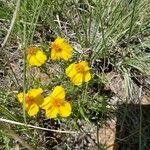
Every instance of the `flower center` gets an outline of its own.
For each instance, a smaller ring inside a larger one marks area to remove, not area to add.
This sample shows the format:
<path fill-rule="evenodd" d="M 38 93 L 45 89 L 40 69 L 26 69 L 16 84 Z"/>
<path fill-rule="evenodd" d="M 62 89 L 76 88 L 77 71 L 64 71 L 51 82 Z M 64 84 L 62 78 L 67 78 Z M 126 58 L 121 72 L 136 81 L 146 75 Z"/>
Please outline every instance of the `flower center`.
<path fill-rule="evenodd" d="M 33 47 L 29 48 L 28 49 L 28 54 L 33 55 L 35 55 L 38 49 L 39 48 Z"/>
<path fill-rule="evenodd" d="M 60 99 L 56 98 L 54 98 L 53 105 L 55 107 L 60 107 L 63 103 L 64 102 Z"/>
<path fill-rule="evenodd" d="M 84 71 L 84 66 L 80 64 L 76 64 L 75 68 L 78 73 L 83 73 Z"/>
<path fill-rule="evenodd" d="M 31 96 L 26 96 L 25 99 L 26 103 L 31 103 L 33 101 L 33 97 Z"/>
<path fill-rule="evenodd" d="M 61 52 L 62 49 L 58 46 L 60 45 L 55 44 L 54 42 L 52 45 L 52 49 L 54 49 L 56 53 Z"/>

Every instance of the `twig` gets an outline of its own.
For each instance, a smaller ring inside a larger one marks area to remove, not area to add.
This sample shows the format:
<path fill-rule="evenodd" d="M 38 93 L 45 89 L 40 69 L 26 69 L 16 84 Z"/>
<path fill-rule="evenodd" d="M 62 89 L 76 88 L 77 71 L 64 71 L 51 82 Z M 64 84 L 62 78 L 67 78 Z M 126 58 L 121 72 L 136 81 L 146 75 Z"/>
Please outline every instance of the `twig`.
<path fill-rule="evenodd" d="M 0 117 L 0 121 L 3 122 L 7 123 L 12 124 L 18 125 L 25 126 L 36 129 L 48 131 L 61 133 L 74 134 L 78 132 L 74 131 L 67 131 L 57 130 L 44 128 L 40 127 L 27 124 L 19 122 L 14 121 L 1 118 Z"/>
<path fill-rule="evenodd" d="M 11 22 L 10 27 L 4 40 L 2 44 L 1 43 L 1 48 L 5 48 L 4 47 L 7 41 L 12 30 L 16 19 L 17 13 L 19 9 L 20 4 L 20 0 L 17 0 L 16 8 L 14 12 L 13 17 Z"/>

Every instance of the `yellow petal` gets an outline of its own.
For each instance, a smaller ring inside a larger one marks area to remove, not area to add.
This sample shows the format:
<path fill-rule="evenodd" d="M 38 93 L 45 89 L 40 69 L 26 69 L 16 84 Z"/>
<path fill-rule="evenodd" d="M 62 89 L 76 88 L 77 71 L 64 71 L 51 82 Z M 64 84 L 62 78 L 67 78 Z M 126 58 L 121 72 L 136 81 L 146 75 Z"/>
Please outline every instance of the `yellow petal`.
<path fill-rule="evenodd" d="M 32 56 L 28 55 L 27 58 L 27 60 L 30 66 L 41 66 L 41 64 L 38 59 L 34 56 Z"/>
<path fill-rule="evenodd" d="M 17 97 L 19 102 L 22 102 L 23 100 L 23 92 L 22 92 L 18 94 Z"/>
<path fill-rule="evenodd" d="M 64 105 L 59 107 L 59 115 L 62 117 L 68 117 L 71 113 L 71 108 L 72 110 L 70 103 L 66 102 L 65 101 Z"/>
<path fill-rule="evenodd" d="M 61 52 L 61 58 L 65 60 L 65 61 L 69 61 L 67 60 L 70 59 L 72 55 L 72 53 L 64 50 Z"/>
<path fill-rule="evenodd" d="M 61 99 L 64 99 L 65 97 L 65 92 L 64 88 L 60 86 L 56 86 L 53 91 L 50 95 L 50 97 Z"/>
<path fill-rule="evenodd" d="M 80 64 L 84 66 L 84 71 L 86 71 L 90 70 L 90 67 L 88 67 L 88 62 L 86 61 L 82 61 L 78 64 Z"/>
<path fill-rule="evenodd" d="M 44 64 L 46 62 L 47 58 L 47 57 L 43 51 L 38 50 L 35 57 L 37 57 L 35 58 L 39 61 L 40 65 Z"/>
<path fill-rule="evenodd" d="M 38 96 L 34 98 L 34 102 L 39 106 L 41 106 L 43 104 L 44 100 L 44 96 L 40 95 L 38 95 Z"/>
<path fill-rule="evenodd" d="M 62 50 L 61 53 L 61 58 L 62 58 L 67 61 L 69 59 L 72 57 L 72 51 L 73 49 L 70 44 L 69 44 L 65 42 L 60 45 Z"/>
<path fill-rule="evenodd" d="M 34 116 L 38 113 L 39 109 L 40 108 L 36 105 L 38 104 L 33 103 L 27 107 L 26 110 L 29 115 L 30 116 Z"/>
<path fill-rule="evenodd" d="M 64 50 L 68 52 L 71 52 L 73 49 L 71 45 L 69 43 L 65 42 L 61 44 L 62 50 Z"/>
<path fill-rule="evenodd" d="M 46 114 L 45 114 L 47 118 L 56 118 L 58 114 L 59 111 L 58 108 L 54 107 L 49 108 L 51 109 L 46 109 Z"/>
<path fill-rule="evenodd" d="M 64 38 L 62 38 L 58 36 L 55 40 L 54 43 L 60 45 L 64 42 Z"/>
<path fill-rule="evenodd" d="M 84 81 L 87 82 L 90 80 L 91 80 L 91 73 L 90 72 L 86 72 L 84 76 Z"/>
<path fill-rule="evenodd" d="M 74 67 L 75 67 L 75 64 L 74 63 L 70 65 L 66 68 L 65 72 L 67 76 L 71 78 L 75 76 L 77 73 Z"/>
<path fill-rule="evenodd" d="M 46 110 L 47 109 L 51 107 L 52 105 L 51 101 L 52 103 L 52 101 L 50 96 L 46 96 L 48 97 L 45 97 L 43 103 L 39 106 L 42 108 Z"/>
<path fill-rule="evenodd" d="M 83 74 L 81 73 L 76 74 L 73 78 L 72 76 L 71 80 L 74 85 L 81 85 L 83 81 Z"/>
<path fill-rule="evenodd" d="M 42 88 L 39 88 L 35 89 L 30 89 L 27 94 L 28 94 L 34 98 L 43 93 L 43 89 Z"/>

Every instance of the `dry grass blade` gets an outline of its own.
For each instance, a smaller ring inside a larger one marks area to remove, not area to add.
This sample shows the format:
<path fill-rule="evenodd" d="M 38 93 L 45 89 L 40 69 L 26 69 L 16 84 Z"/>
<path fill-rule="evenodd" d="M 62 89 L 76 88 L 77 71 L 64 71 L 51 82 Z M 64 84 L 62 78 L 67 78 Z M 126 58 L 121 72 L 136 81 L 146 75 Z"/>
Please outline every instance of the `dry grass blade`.
<path fill-rule="evenodd" d="M 44 128 L 40 127 L 27 124 L 26 124 L 19 122 L 14 121 L 1 118 L 0 117 L 0 121 L 3 122 L 7 123 L 12 124 L 18 125 L 25 126 L 36 129 L 48 131 L 53 132 L 61 133 L 74 134 L 78 132 L 72 131 L 68 131 L 56 130 Z"/>
<path fill-rule="evenodd" d="M 14 12 L 13 17 L 11 22 L 10 27 L 4 40 L 2 44 L 1 43 L 1 48 L 5 48 L 4 47 L 9 37 L 14 25 L 17 15 L 17 13 L 19 9 L 20 4 L 20 0 L 18 0 L 16 6 L 16 8 Z"/>

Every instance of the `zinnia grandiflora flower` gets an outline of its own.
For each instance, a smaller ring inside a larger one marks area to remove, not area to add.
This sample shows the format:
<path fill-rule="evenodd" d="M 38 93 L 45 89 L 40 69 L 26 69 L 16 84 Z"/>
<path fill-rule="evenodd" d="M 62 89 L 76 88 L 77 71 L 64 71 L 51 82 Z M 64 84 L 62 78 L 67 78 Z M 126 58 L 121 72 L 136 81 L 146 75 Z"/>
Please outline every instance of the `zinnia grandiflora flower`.
<path fill-rule="evenodd" d="M 42 97 L 43 90 L 40 88 L 36 89 L 30 89 L 25 95 L 25 108 L 29 116 L 34 116 L 38 113 L 39 109 L 39 106 L 43 103 L 44 99 L 43 95 Z M 17 95 L 18 99 L 19 102 L 23 103 L 23 92 L 22 92 Z"/>
<path fill-rule="evenodd" d="M 88 62 L 84 61 L 82 61 L 78 63 L 73 63 L 70 65 L 68 66 L 70 67 L 66 68 L 66 75 L 70 78 L 71 82 L 75 85 L 80 85 L 84 82 L 89 82 L 87 81 L 91 80 L 91 76 L 90 69 L 88 65 Z"/>
<path fill-rule="evenodd" d="M 71 45 L 64 40 L 66 39 L 59 37 L 57 37 L 53 43 L 52 41 L 51 48 L 51 59 L 55 61 L 56 60 L 58 60 L 62 59 L 66 61 L 72 57 L 72 53 L 73 49 Z"/>
<path fill-rule="evenodd" d="M 62 117 L 68 117 L 71 113 L 72 108 L 71 107 L 70 103 L 65 100 L 65 92 L 64 88 L 60 86 L 56 86 L 50 95 L 48 96 L 44 99 L 44 103 L 42 104 L 42 108 L 45 109 L 46 113 L 46 117 L 49 118 L 56 118 L 58 115 Z"/>
<path fill-rule="evenodd" d="M 27 49 L 27 60 L 29 65 L 32 66 L 40 66 L 44 64 L 46 62 L 47 58 L 47 57 L 43 51 L 43 50 L 37 47 L 31 47 Z"/>

